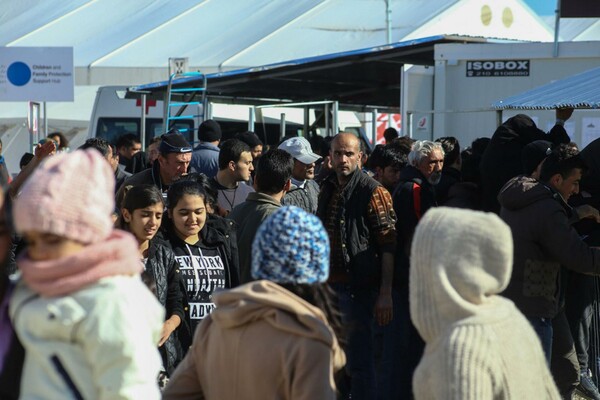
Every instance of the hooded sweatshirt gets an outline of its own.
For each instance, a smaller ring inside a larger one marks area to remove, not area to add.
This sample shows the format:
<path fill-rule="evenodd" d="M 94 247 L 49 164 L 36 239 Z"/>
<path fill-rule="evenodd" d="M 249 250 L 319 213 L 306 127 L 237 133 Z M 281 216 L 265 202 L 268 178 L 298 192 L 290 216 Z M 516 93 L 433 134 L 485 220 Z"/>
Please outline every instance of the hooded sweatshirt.
<path fill-rule="evenodd" d="M 233 268 L 224 248 L 223 237 L 214 229 L 209 227 L 205 224 L 200 233 L 202 239 L 194 244 L 188 244 L 171 231 L 168 236 L 177 262 L 189 304 L 187 317 L 189 321 L 192 335 L 200 322 L 214 310 L 215 304 L 213 298 L 213 292 L 220 289 L 231 288 L 233 279 Z"/>
<path fill-rule="evenodd" d="M 512 300 L 527 317 L 553 318 L 558 311 L 560 272 L 561 265 L 567 268 L 581 273 L 600 274 L 600 250 L 587 245 L 572 227 L 570 217 L 570 208 L 553 189 L 532 178 L 519 176 L 510 180 L 502 189 L 498 197 L 501 207 L 500 216 L 511 229 L 514 240 L 514 258 L 513 271 L 509 286 L 503 294 Z"/>
<path fill-rule="evenodd" d="M 324 400 L 337 398 L 333 375 L 334 371 L 341 369 L 345 363 L 345 357 L 322 311 L 277 284 L 267 281 L 255 281 L 232 290 L 220 292 L 214 296 L 218 308 L 202 322 L 195 335 L 193 345 L 185 359 L 176 370 L 163 394 L 165 399 L 297 399 Z"/>
<path fill-rule="evenodd" d="M 440 207 L 428 211 L 417 228 L 412 245 L 410 276 L 410 305 L 411 319 L 426 344 L 425 352 L 413 377 L 415 399 L 561 399 L 548 369 L 539 340 L 529 323 L 510 301 L 498 295 L 507 285 L 511 274 L 512 256 L 512 240 L 509 228 L 495 215 L 471 211 Z"/>

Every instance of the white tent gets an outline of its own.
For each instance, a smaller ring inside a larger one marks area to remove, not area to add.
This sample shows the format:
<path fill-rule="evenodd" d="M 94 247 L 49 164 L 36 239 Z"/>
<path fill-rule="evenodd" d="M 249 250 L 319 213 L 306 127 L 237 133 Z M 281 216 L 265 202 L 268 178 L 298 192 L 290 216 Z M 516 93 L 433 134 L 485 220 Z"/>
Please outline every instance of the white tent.
<path fill-rule="evenodd" d="M 552 31 L 520 0 L 389 0 L 390 10 L 388 15 L 384 0 L 61 0 L 0 0 L 0 46 L 72 46 L 74 50 L 75 78 L 75 103 L 48 103 L 49 129 L 69 129 L 73 125 L 79 125 L 81 131 L 87 126 L 93 103 L 94 93 L 100 85 L 135 85 L 164 80 L 168 77 L 168 58 L 173 57 L 188 57 L 190 70 L 199 70 L 205 73 L 223 71 L 388 44 L 388 26 L 392 42 L 399 42 L 410 38 L 440 34 L 452 34 L 523 40 L 552 41 Z M 14 120 L 24 121 L 27 113 L 27 103 L 0 103 L 0 135 L 16 127 Z"/>
<path fill-rule="evenodd" d="M 24 1 L 0 0 L 0 46 L 73 46 L 77 85 L 138 84 L 164 79 L 169 57 L 188 57 L 191 68 L 209 72 L 234 69 L 387 44 L 386 2 L 382 0 L 165 0 L 98 0 Z M 552 31 L 520 0 L 390 0 L 391 42 L 440 34 L 453 34 L 535 41 L 553 41 Z"/>

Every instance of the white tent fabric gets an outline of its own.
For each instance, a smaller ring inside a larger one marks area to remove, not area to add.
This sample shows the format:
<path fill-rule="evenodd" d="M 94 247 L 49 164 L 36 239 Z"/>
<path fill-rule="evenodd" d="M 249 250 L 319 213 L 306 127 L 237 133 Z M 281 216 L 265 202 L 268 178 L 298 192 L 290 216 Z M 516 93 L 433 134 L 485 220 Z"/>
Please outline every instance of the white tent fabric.
<path fill-rule="evenodd" d="M 189 65 L 207 72 L 233 69 L 386 44 L 386 5 L 384 0 L 99 0 L 65 0 L 57 1 L 35 0 L 0 0 L 0 46 L 74 46 L 75 67 L 96 68 L 166 68 L 168 57 L 189 57 Z M 552 40 L 552 35 L 547 26 L 520 0 L 487 1 L 479 0 L 391 0 L 392 42 L 399 42 L 418 32 L 420 37 L 436 34 L 460 34 L 526 40 Z M 514 19 L 509 26 L 501 24 L 507 11 Z"/>
<path fill-rule="evenodd" d="M 444 12 L 437 15 L 415 30 L 402 40 L 405 40 L 452 32 L 462 35 L 481 36 L 492 38 L 511 39 L 546 42 L 553 41 L 553 31 L 539 16 L 520 0 L 504 0 L 500 1 L 465 1 L 457 2 Z"/>

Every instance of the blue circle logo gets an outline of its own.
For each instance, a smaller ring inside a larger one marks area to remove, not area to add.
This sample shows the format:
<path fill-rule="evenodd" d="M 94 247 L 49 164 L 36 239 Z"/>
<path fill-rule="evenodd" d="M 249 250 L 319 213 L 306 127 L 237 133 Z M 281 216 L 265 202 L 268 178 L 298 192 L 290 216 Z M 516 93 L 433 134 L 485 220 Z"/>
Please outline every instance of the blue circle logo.
<path fill-rule="evenodd" d="M 31 77 L 31 71 L 28 65 L 22 62 L 18 61 L 13 63 L 8 67 L 7 72 L 7 77 L 9 82 L 16 86 L 22 86 L 26 84 L 30 81 Z"/>

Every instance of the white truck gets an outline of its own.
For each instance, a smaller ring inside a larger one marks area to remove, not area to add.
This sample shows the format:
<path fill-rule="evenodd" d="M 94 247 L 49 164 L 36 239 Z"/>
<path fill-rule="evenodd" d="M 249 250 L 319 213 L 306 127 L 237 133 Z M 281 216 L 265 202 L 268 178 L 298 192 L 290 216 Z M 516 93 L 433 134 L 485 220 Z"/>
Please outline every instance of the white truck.
<path fill-rule="evenodd" d="M 142 126 L 142 108 L 141 100 L 129 99 L 124 98 L 127 87 L 123 86 L 103 86 L 98 89 L 89 125 L 88 137 L 99 137 L 105 139 L 114 145 L 119 137 L 125 134 L 140 134 Z M 155 136 L 159 136 L 164 133 L 163 124 L 163 101 L 147 100 L 145 109 L 145 139 L 142 143 L 147 145 Z M 193 119 L 183 119 L 176 122 L 174 127 L 186 130 L 184 134 L 190 143 L 194 143 L 196 139 L 194 132 L 200 122 Z"/>

